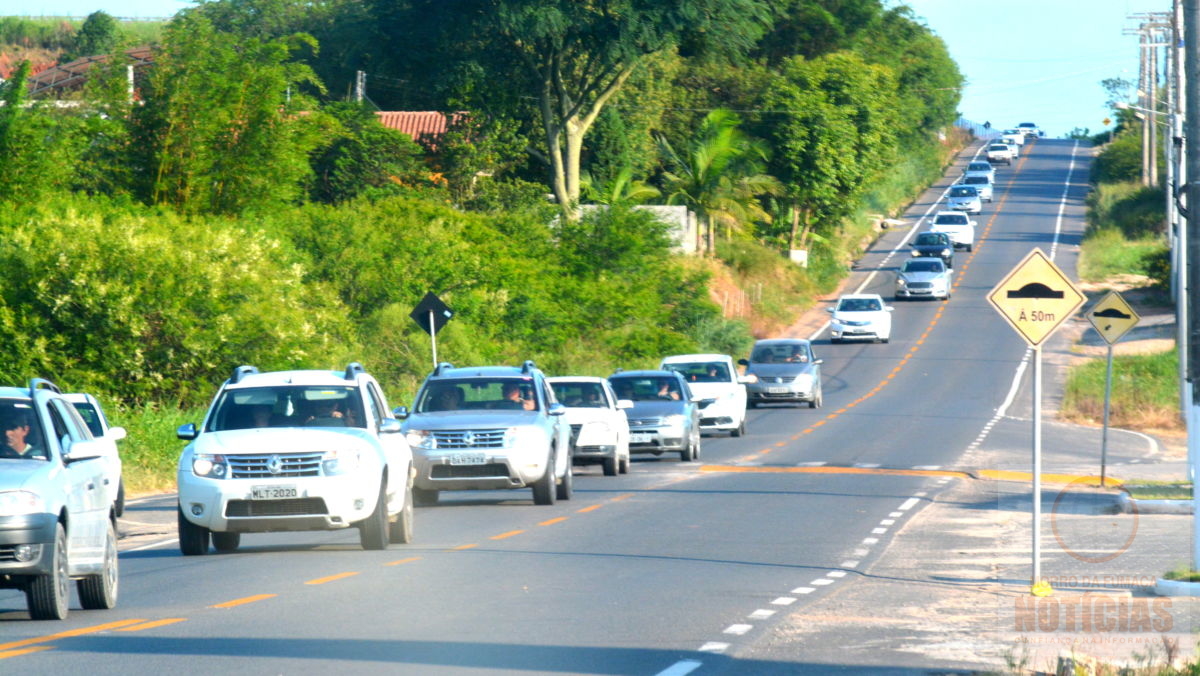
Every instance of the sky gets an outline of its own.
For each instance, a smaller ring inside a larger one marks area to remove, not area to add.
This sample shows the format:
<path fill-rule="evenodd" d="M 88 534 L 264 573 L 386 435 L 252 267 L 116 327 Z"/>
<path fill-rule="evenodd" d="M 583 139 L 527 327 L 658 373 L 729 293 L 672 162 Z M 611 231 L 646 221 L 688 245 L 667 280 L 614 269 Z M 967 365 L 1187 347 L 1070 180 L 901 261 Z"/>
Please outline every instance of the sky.
<path fill-rule="evenodd" d="M 986 0 L 903 0 L 946 44 L 967 81 L 958 111 L 975 123 L 991 122 L 994 128 L 1007 128 L 1026 121 L 1038 123 L 1049 137 L 1060 136 L 1079 126 L 1095 133 L 1104 130 L 1103 120 L 1111 114 L 1105 107 L 1106 94 L 1099 83 L 1102 79 L 1122 77 L 1136 82 L 1138 71 L 1137 37 L 1123 35 L 1123 29 L 1136 27 L 1137 22 L 1126 17 L 1133 13 L 1171 10 L 1171 0 L 1011 0 L 992 2 Z M 98 9 L 121 18 L 167 17 L 194 4 L 189 0 L 0 0 L 0 15 L 57 16 L 83 17 Z M 884 0 L 891 7 L 899 0 Z"/>

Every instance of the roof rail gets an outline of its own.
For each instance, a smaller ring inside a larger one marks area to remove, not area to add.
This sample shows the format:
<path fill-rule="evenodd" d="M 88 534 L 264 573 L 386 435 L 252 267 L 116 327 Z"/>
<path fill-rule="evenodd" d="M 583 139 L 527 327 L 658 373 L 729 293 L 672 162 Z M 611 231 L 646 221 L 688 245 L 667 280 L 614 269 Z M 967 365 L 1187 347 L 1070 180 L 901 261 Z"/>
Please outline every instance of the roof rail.
<path fill-rule="evenodd" d="M 47 389 L 59 394 L 63 391 L 54 383 L 47 379 L 34 377 L 30 379 L 28 386 L 31 396 L 37 389 Z"/>
<path fill-rule="evenodd" d="M 354 380 L 357 376 L 365 373 L 365 370 L 362 364 L 358 362 L 351 362 L 346 367 L 344 375 L 344 379 L 349 380 Z"/>
<path fill-rule="evenodd" d="M 230 383 L 233 384 L 238 383 L 244 376 L 259 373 L 259 371 L 257 367 L 250 365 L 243 365 L 237 367 L 234 369 L 230 378 Z"/>
<path fill-rule="evenodd" d="M 522 365 L 521 369 L 523 374 L 530 374 L 536 367 L 534 360 L 525 360 Z"/>
<path fill-rule="evenodd" d="M 435 368 L 432 375 L 437 376 L 442 375 L 444 370 L 451 369 L 455 368 L 452 363 L 446 362 L 439 362 Z"/>

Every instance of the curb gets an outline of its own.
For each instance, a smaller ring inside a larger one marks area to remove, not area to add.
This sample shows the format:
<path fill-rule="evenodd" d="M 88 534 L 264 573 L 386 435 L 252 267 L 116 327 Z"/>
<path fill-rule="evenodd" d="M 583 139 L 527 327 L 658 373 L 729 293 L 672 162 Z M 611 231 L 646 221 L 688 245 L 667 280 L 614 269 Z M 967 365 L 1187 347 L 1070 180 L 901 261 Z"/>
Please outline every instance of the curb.
<path fill-rule="evenodd" d="M 1132 498 L 1126 493 L 1122 492 L 1118 498 L 1118 508 L 1123 513 L 1154 514 L 1176 514 L 1180 515 L 1193 513 L 1193 500 L 1169 499 L 1141 500 Z"/>
<path fill-rule="evenodd" d="M 1157 578 L 1154 589 L 1154 593 L 1159 596 L 1172 597 L 1193 597 L 1200 596 L 1200 583 L 1175 580 L 1169 580 L 1162 578 Z"/>

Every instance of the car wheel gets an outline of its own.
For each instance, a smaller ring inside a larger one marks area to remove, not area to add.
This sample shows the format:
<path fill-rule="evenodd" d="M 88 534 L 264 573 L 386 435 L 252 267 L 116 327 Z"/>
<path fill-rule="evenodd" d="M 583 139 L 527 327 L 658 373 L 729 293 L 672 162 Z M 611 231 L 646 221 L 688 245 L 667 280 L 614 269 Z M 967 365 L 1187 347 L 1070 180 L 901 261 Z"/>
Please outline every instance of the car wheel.
<path fill-rule="evenodd" d="M 888 337 L 884 337 L 880 339 L 882 343 L 886 344 L 890 342 L 890 336 Z"/>
<path fill-rule="evenodd" d="M 616 476 L 620 471 L 620 460 L 615 456 L 611 458 L 603 458 L 602 465 L 604 476 Z"/>
<path fill-rule="evenodd" d="M 212 532 L 210 535 L 214 549 L 220 553 L 231 553 L 236 551 L 240 545 L 240 533 L 236 532 Z"/>
<path fill-rule="evenodd" d="M 410 480 L 405 491 L 404 504 L 395 522 L 389 524 L 389 542 L 397 544 L 408 544 L 413 541 L 414 529 L 414 507 L 413 488 Z"/>
<path fill-rule="evenodd" d="M 621 474 L 625 474 L 629 473 L 630 467 L 630 459 L 628 455 L 620 460 L 619 466 L 619 470 Z"/>
<path fill-rule="evenodd" d="M 414 504 L 418 506 L 431 506 L 437 504 L 439 497 L 439 491 L 436 489 L 423 489 L 414 486 L 412 489 Z"/>
<path fill-rule="evenodd" d="M 823 403 L 823 395 L 822 390 L 818 388 L 812 400 L 809 401 L 809 409 L 815 409 L 820 407 Z"/>
<path fill-rule="evenodd" d="M 556 500 L 556 490 L 554 472 L 555 460 L 552 455 L 543 476 L 533 484 L 532 488 L 533 500 L 535 505 L 554 505 Z"/>
<path fill-rule="evenodd" d="M 744 415 L 739 424 L 735 429 L 731 431 L 731 437 L 743 437 L 746 433 L 746 423 Z"/>
<path fill-rule="evenodd" d="M 568 464 L 565 474 L 557 484 L 556 489 L 556 496 L 558 500 L 570 500 L 573 495 L 573 472 L 572 465 Z"/>
<path fill-rule="evenodd" d="M 367 518 L 357 524 L 360 536 L 360 544 L 364 550 L 382 550 L 387 548 L 389 537 L 389 527 L 387 509 L 386 479 L 381 483 L 375 508 Z"/>
<path fill-rule="evenodd" d="M 973 248 L 973 244 L 968 244 L 966 247 L 966 251 L 968 252 L 972 252 Z"/>
<path fill-rule="evenodd" d="M 114 514 L 118 517 L 123 516 L 125 501 L 125 489 L 122 477 L 119 482 L 117 497 L 114 503 Z"/>
<path fill-rule="evenodd" d="M 180 507 L 177 514 L 178 522 L 179 545 L 181 552 L 184 556 L 193 556 L 207 554 L 210 536 L 210 531 L 206 528 L 193 524 L 184 515 Z"/>
<path fill-rule="evenodd" d="M 97 609 L 110 609 L 116 606 L 119 582 L 117 545 L 114 525 L 110 521 L 107 526 L 104 556 L 101 573 L 94 575 L 89 575 L 78 581 L 77 586 L 82 608 L 90 610 Z"/>
<path fill-rule="evenodd" d="M 67 618 L 69 599 L 69 584 L 66 535 L 62 523 L 56 524 L 55 539 L 51 553 L 51 561 L 50 572 L 33 578 L 26 591 L 27 606 L 32 620 L 61 620 Z"/>

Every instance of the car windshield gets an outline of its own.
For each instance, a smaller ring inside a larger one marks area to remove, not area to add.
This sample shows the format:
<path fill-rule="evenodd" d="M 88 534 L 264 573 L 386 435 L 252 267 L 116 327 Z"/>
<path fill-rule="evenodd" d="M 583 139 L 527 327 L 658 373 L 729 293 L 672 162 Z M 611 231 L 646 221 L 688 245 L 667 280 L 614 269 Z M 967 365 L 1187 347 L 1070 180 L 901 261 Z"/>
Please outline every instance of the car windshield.
<path fill-rule="evenodd" d="M 662 369 L 675 371 L 681 373 L 688 382 L 731 382 L 729 369 L 725 363 L 719 362 L 685 362 L 664 364 Z"/>
<path fill-rule="evenodd" d="M 48 460 L 49 457 L 41 425 L 29 399 L 0 399 L 0 425 L 3 429 L 4 437 L 0 447 L 0 458 L 27 460 Z"/>
<path fill-rule="evenodd" d="M 607 408 L 609 405 L 602 385 L 597 382 L 583 381 L 585 382 L 552 382 L 551 386 L 557 399 L 567 407 L 584 408 Z"/>
<path fill-rule="evenodd" d="M 977 196 L 977 192 L 974 187 L 962 186 L 952 188 L 950 195 L 953 197 L 973 197 Z"/>
<path fill-rule="evenodd" d="M 811 354 L 806 343 L 797 342 L 793 343 L 778 343 L 767 345 L 756 346 L 751 355 L 751 363 L 759 364 L 778 363 L 806 363 L 811 361 Z"/>
<path fill-rule="evenodd" d="M 609 378 L 611 384 L 619 399 L 627 399 L 635 401 L 655 401 L 678 400 L 682 398 L 678 381 L 672 377 L 634 376 L 618 377 Z"/>
<path fill-rule="evenodd" d="M 535 411 L 540 409 L 534 380 L 530 377 L 506 378 L 479 378 L 441 380 L 432 383 L 421 392 L 415 407 L 415 412 L 424 413 L 454 410 L 518 410 Z"/>
<path fill-rule="evenodd" d="M 935 225 L 967 225 L 968 223 L 967 215 L 957 214 L 938 215 L 935 220 Z"/>
<path fill-rule="evenodd" d="M 365 427 L 365 419 L 361 401 L 356 388 L 347 386 L 283 386 L 229 389 L 223 392 L 208 423 L 208 431 L 214 432 L 244 429 L 274 427 Z"/>
<path fill-rule="evenodd" d="M 843 298 L 839 303 L 837 310 L 841 312 L 869 312 L 881 310 L 881 304 L 879 300 L 871 298 Z"/>
<path fill-rule="evenodd" d="M 73 402 L 74 407 L 86 424 L 93 436 L 98 438 L 103 436 L 104 432 L 99 413 L 92 404 L 84 402 Z"/>
<path fill-rule="evenodd" d="M 985 162 L 972 162 L 968 164 L 968 170 L 977 171 L 982 171 L 991 172 L 991 165 Z"/>
<path fill-rule="evenodd" d="M 944 271 L 944 267 L 940 259 L 931 259 L 927 260 L 921 259 L 911 259 L 906 261 L 902 268 L 902 272 L 908 273 L 913 272 L 932 272 L 939 273 Z"/>
<path fill-rule="evenodd" d="M 914 241 L 914 246 L 933 246 L 944 245 L 945 243 L 944 235 L 940 235 L 936 233 L 925 232 L 918 235 Z"/>
<path fill-rule="evenodd" d="M 992 144 L 989 148 L 989 150 L 1000 151 L 1004 151 L 1008 150 L 1008 146 L 1005 144 L 1001 144 Z"/>

